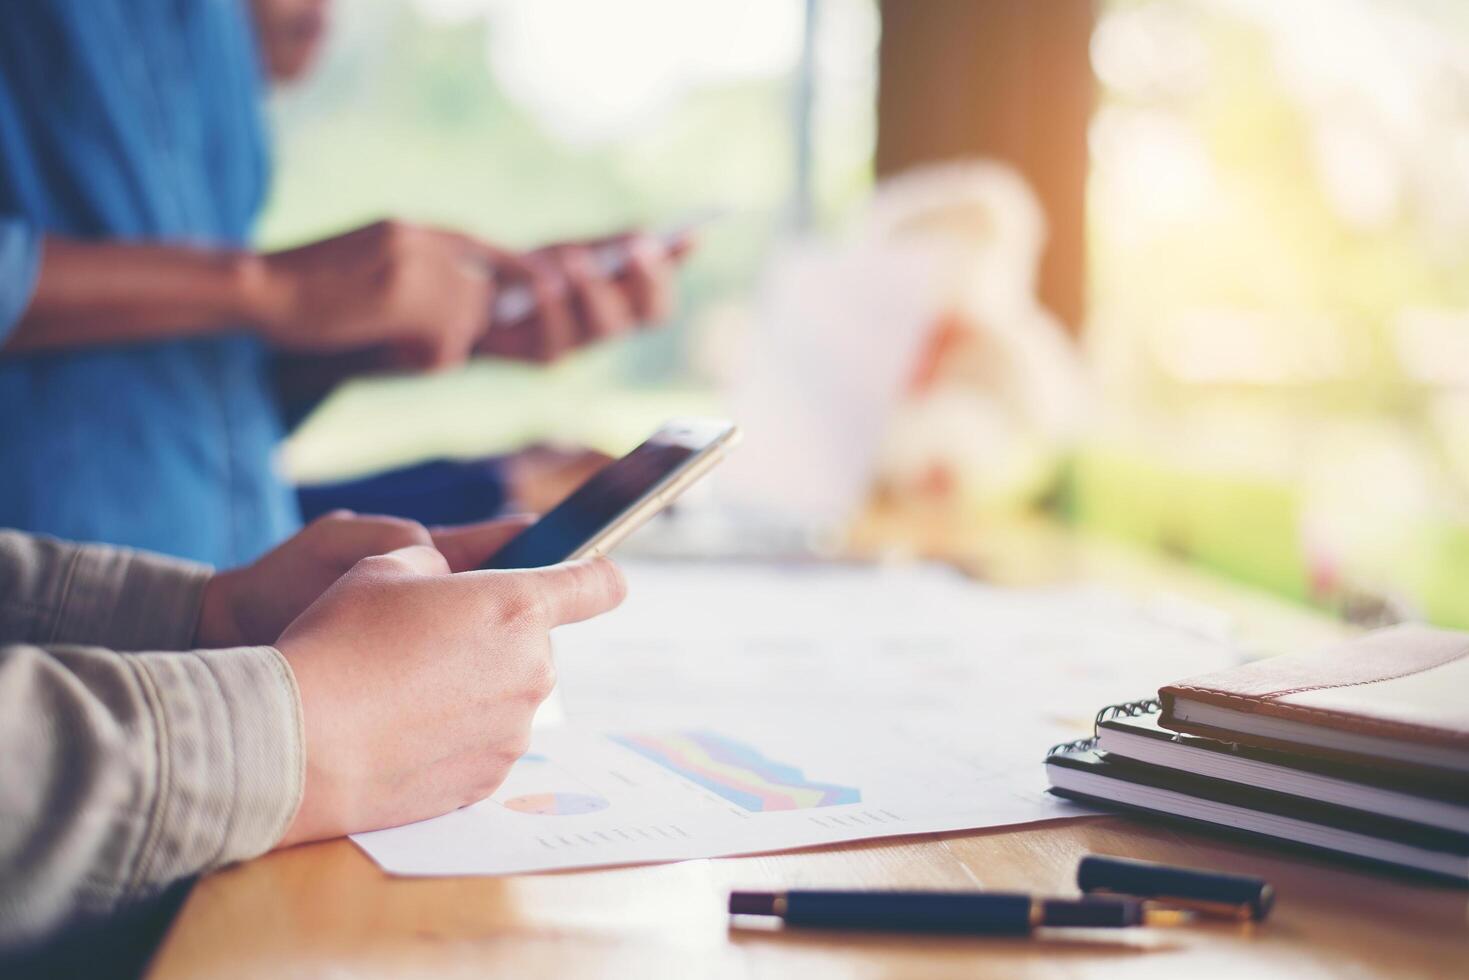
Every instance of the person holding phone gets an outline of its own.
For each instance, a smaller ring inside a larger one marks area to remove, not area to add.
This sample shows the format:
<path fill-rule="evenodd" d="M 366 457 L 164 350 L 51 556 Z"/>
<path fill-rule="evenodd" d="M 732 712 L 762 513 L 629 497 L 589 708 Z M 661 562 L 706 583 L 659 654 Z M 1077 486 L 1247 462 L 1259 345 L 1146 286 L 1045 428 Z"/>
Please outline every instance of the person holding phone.
<path fill-rule="evenodd" d="M 268 182 L 270 163 L 260 114 L 265 72 L 286 81 L 309 66 L 326 23 L 322 0 L 46 0 L 0 5 L 0 468 L 0 524 L 72 539 L 113 542 L 228 566 L 253 558 L 300 526 L 299 503 L 271 462 L 285 426 L 274 370 L 283 359 L 294 377 L 335 379 L 365 370 L 441 370 L 477 354 L 543 362 L 663 317 L 671 301 L 672 263 L 666 251 L 635 235 L 623 240 L 632 258 L 621 276 L 607 276 L 577 243 L 520 255 L 452 230 L 387 220 L 288 251 L 259 255 L 248 243 Z M 507 283 L 527 285 L 536 301 L 531 314 L 508 328 L 489 329 L 495 295 Z"/>
<path fill-rule="evenodd" d="M 532 716 L 555 682 L 548 635 L 553 628 L 604 613 L 619 604 L 626 588 L 618 569 L 605 558 L 519 571 L 472 571 L 526 524 L 518 519 L 431 532 L 409 521 L 343 514 L 322 518 L 252 565 L 226 572 L 139 552 L 0 532 L 0 705 L 0 882 L 0 963 L 45 943 L 65 927 L 89 925 L 137 906 L 175 880 L 282 847 L 425 819 L 481 799 L 494 790 L 527 746 Z"/>

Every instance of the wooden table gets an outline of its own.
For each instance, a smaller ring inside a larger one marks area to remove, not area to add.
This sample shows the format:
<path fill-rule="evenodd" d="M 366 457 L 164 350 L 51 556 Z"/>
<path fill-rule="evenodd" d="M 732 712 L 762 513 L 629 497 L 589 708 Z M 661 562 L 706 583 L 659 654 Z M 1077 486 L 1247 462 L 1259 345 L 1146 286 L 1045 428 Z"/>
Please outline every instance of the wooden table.
<path fill-rule="evenodd" d="M 1089 817 L 1003 830 L 892 840 L 782 854 L 622 869 L 497 878 L 393 879 L 381 873 L 349 842 L 339 841 L 280 852 L 209 876 L 192 893 L 154 961 L 155 980 L 198 977 L 749 977 L 1125 977 L 1469 977 L 1469 893 L 1277 848 L 1121 817 Z M 1274 915 L 1264 925 L 1208 924 L 1179 929 L 1046 935 L 1030 941 L 833 935 L 731 927 L 722 905 L 732 887 L 976 887 L 1070 894 L 1079 857 L 1096 852 L 1238 871 L 1270 878 L 1279 893 Z M 1217 609 L 1232 615 L 1243 643 L 1264 652 L 1294 648 L 1338 636 L 1343 627 L 1185 569 L 1039 525 L 956 533 L 933 522 L 877 515 L 853 541 L 857 551 L 897 549 L 957 556 L 992 579 L 1011 582 L 1103 581 L 1188 616 Z"/>

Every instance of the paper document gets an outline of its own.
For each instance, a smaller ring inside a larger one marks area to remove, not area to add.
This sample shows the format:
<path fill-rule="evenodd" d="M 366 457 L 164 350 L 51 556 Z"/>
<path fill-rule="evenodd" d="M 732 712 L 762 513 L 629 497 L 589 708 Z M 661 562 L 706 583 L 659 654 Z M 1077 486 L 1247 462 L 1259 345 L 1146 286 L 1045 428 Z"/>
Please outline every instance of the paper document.
<path fill-rule="evenodd" d="M 916 733 L 861 724 L 855 718 L 847 726 L 816 722 L 775 730 L 767 724 L 710 723 L 699 727 L 641 727 L 603 734 L 570 727 L 537 734 L 532 749 L 492 798 L 443 817 L 355 838 L 386 871 L 407 874 L 497 874 L 729 855 L 894 835 L 931 832 L 1019 822 L 1083 811 L 1042 793 L 1035 780 L 1018 781 L 948 752 L 945 746 Z M 1039 752 L 1028 752 L 1028 768 L 1040 771 Z"/>
<path fill-rule="evenodd" d="M 941 306 L 935 282 L 938 265 L 933 250 L 914 244 L 877 247 L 867 243 L 830 246 L 810 241 L 786 244 L 774 254 L 760 287 L 756 316 L 742 335 L 742 348 L 731 353 L 735 368 L 723 393 L 726 409 L 745 431 L 745 445 L 723 465 L 714 489 L 721 500 L 741 513 L 769 514 L 818 526 L 841 525 L 865 502 L 888 419 L 911 383 Z"/>
<path fill-rule="evenodd" d="M 1049 744 L 1083 735 L 1097 706 L 1135 698 L 1182 674 L 1228 665 L 1237 659 L 1228 645 L 1156 620 L 1122 597 L 1095 591 L 1033 592 L 985 588 L 940 568 L 875 569 L 850 566 L 653 565 L 629 566 L 630 599 L 612 615 L 557 632 L 555 642 L 568 724 L 535 732 L 531 750 L 491 798 L 442 817 L 354 838 L 386 871 L 403 874 L 497 874 L 730 855 L 889 836 L 998 826 L 1086 812 L 1046 794 L 1042 759 Z"/>

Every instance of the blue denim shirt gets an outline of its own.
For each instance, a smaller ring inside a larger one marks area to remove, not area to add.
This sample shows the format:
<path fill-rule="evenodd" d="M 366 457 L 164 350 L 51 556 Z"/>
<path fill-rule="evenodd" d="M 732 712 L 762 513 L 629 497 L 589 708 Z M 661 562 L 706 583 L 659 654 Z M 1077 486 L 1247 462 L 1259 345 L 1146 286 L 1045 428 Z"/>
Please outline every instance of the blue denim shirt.
<path fill-rule="evenodd" d="M 239 246 L 246 243 L 267 186 L 268 162 L 260 110 L 262 86 L 245 0 L 9 0 L 0 4 L 0 341 L 12 330 L 34 290 L 43 235 Z M 271 460 L 282 431 L 264 347 L 244 331 L 197 338 L 22 355 L 0 354 L 0 526 L 140 547 L 224 566 L 249 560 L 294 530 L 300 520 L 293 494 L 275 474 Z"/>

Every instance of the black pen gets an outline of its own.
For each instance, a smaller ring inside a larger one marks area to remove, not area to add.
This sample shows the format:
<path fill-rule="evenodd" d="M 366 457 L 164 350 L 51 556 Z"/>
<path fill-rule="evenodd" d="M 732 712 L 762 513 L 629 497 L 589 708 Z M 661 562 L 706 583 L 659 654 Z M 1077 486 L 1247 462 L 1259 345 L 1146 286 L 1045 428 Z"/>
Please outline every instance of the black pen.
<path fill-rule="evenodd" d="M 1129 896 L 1212 917 L 1260 921 L 1268 916 L 1274 901 L 1274 888 L 1261 878 L 1199 869 L 1179 867 L 1102 855 L 1089 855 L 1080 861 L 1076 884 L 1087 895 L 1111 894 Z"/>
<path fill-rule="evenodd" d="M 1187 913 L 1146 907 L 1144 902 L 1133 898 L 1092 896 L 1073 899 L 1041 898 L 1022 893 L 986 892 L 792 890 L 783 892 L 731 892 L 728 911 L 733 915 L 773 916 L 782 919 L 787 926 L 883 931 L 984 935 L 1024 935 L 1039 927 L 1117 928 L 1150 925 L 1176 925 L 1188 918 Z"/>

